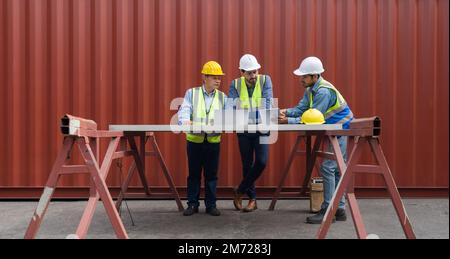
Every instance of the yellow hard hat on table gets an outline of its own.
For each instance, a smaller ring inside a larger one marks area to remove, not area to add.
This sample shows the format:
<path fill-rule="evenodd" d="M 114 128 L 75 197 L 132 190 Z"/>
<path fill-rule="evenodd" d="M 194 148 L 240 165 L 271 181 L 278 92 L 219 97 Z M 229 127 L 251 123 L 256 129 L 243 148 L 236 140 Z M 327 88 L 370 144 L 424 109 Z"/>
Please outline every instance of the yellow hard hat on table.
<path fill-rule="evenodd" d="M 206 63 L 205 63 L 201 72 L 202 74 L 207 75 L 221 75 L 219 76 L 225 75 L 223 72 L 221 67 L 220 64 L 214 61 L 210 61 Z"/>
<path fill-rule="evenodd" d="M 312 108 L 311 108 L 306 111 L 303 114 L 301 118 L 301 123 L 309 125 L 313 125 L 324 124 L 325 122 L 324 116 L 319 110 Z"/>

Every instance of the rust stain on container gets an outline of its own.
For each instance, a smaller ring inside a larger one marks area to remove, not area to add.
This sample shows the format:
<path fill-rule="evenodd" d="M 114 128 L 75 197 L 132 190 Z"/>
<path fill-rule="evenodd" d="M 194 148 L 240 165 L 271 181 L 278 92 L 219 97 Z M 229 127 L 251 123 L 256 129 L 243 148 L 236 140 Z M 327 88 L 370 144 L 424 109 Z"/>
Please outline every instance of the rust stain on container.
<path fill-rule="evenodd" d="M 279 98 L 279 107 L 293 107 L 304 94 L 292 72 L 304 57 L 314 55 L 322 58 L 326 71 L 323 75 L 342 92 L 357 117 L 380 116 L 383 121 L 381 143 L 399 187 L 448 188 L 448 128 L 449 2 L 445 0 L 415 1 L 363 1 L 225 0 L 139 0 L 135 1 L 107 0 L 34 0 L 1 0 L 0 5 L 0 116 L 2 120 L 1 135 L 4 139 L 0 149 L 0 187 L 36 187 L 43 186 L 62 142 L 58 120 L 65 112 L 97 121 L 99 129 L 107 129 L 109 124 L 167 124 L 176 111 L 169 109 L 171 99 L 184 96 L 186 89 L 201 84 L 200 68 L 206 60 L 217 60 L 226 72 L 221 89 L 227 93 L 232 79 L 239 75 L 238 62 L 241 55 L 248 52 L 254 54 L 262 65 L 261 72 L 272 76 L 275 97 Z M 157 134 L 159 144 L 177 186 L 186 186 L 187 166 L 184 135 Z M 235 186 L 241 178 L 240 156 L 235 135 L 227 135 L 223 138 L 218 186 L 227 187 Z M 277 143 L 271 146 L 268 167 L 256 185 L 270 187 L 276 186 L 296 135 L 281 135 Z M 287 186 L 300 186 L 305 166 L 303 161 L 296 161 L 286 182 Z M 88 178 L 79 176 L 61 180 L 62 186 L 87 186 Z M 155 167 L 148 170 L 151 186 L 167 186 Z M 356 185 L 373 187 L 384 184 L 374 176 L 357 178 Z M 118 186 L 121 180 L 116 170 L 112 170 L 107 183 Z M 147 165 L 157 162 L 148 157 Z M 132 184 L 140 184 L 136 178 Z"/>

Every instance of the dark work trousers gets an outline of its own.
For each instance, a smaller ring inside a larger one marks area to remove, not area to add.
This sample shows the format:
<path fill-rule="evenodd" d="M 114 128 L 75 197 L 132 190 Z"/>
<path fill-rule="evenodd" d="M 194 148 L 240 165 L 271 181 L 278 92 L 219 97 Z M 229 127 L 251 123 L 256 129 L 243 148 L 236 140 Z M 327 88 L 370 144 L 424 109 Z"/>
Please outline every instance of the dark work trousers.
<path fill-rule="evenodd" d="M 205 205 L 207 209 L 216 207 L 216 194 L 217 176 L 219 161 L 220 147 L 220 143 L 208 143 L 205 137 L 205 142 L 201 143 L 195 143 L 187 141 L 187 150 L 189 171 L 189 175 L 187 179 L 188 184 L 187 188 L 188 200 L 188 206 L 191 205 L 197 207 L 200 205 L 199 200 L 201 184 L 201 173 L 204 172 L 205 200 Z"/>
<path fill-rule="evenodd" d="M 240 184 L 237 191 L 240 193 L 246 193 L 250 199 L 256 199 L 255 181 L 259 178 L 265 168 L 268 158 L 269 148 L 268 144 L 259 144 L 261 134 L 256 133 L 252 134 L 248 133 L 238 134 L 238 139 L 240 151 L 243 170 L 243 179 Z"/>

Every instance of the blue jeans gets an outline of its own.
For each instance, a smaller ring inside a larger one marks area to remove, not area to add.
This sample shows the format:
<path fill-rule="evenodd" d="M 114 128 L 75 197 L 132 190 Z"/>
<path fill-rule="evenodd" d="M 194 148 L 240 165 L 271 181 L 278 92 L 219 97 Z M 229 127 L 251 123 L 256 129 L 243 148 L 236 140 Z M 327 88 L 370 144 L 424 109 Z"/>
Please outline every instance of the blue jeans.
<path fill-rule="evenodd" d="M 218 179 L 217 175 L 219 163 L 220 147 L 220 143 L 208 143 L 206 140 L 202 143 L 194 143 L 187 141 L 187 148 L 189 171 L 189 175 L 187 179 L 187 187 L 188 205 L 196 207 L 200 205 L 199 201 L 200 195 L 201 182 L 202 170 L 204 173 L 205 199 L 205 206 L 207 209 L 216 207 L 216 188 Z"/>
<path fill-rule="evenodd" d="M 322 209 L 326 209 L 330 203 L 330 202 L 338 184 L 340 179 L 340 173 L 337 164 L 336 160 L 331 160 L 325 159 L 321 165 L 320 171 L 324 181 L 324 201 L 321 206 Z M 347 146 L 348 136 L 339 136 L 338 139 L 339 144 L 345 163 L 347 159 Z M 344 209 L 345 207 L 345 196 L 344 194 L 339 203 L 338 207 Z M 330 142 L 327 149 L 328 152 L 333 152 L 332 147 Z"/>

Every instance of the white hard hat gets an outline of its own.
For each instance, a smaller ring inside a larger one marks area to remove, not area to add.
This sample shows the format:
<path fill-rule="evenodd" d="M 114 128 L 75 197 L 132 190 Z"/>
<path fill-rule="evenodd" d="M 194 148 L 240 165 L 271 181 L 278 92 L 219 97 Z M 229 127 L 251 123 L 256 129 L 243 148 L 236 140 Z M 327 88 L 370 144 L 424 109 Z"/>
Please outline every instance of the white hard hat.
<path fill-rule="evenodd" d="M 366 238 L 367 239 L 380 239 L 380 237 L 376 234 L 368 234 Z"/>
<path fill-rule="evenodd" d="M 80 237 L 76 234 L 70 234 L 66 236 L 66 239 L 80 239 Z"/>
<path fill-rule="evenodd" d="M 239 69 L 247 71 L 251 71 L 256 70 L 261 68 L 261 66 L 258 62 L 255 56 L 254 56 L 250 54 L 246 54 L 241 57 L 239 65 Z"/>
<path fill-rule="evenodd" d="M 316 57 L 312 56 L 304 59 L 301 63 L 299 68 L 294 71 L 294 74 L 298 76 L 309 75 L 321 74 L 325 71 L 322 64 L 321 60 Z"/>

